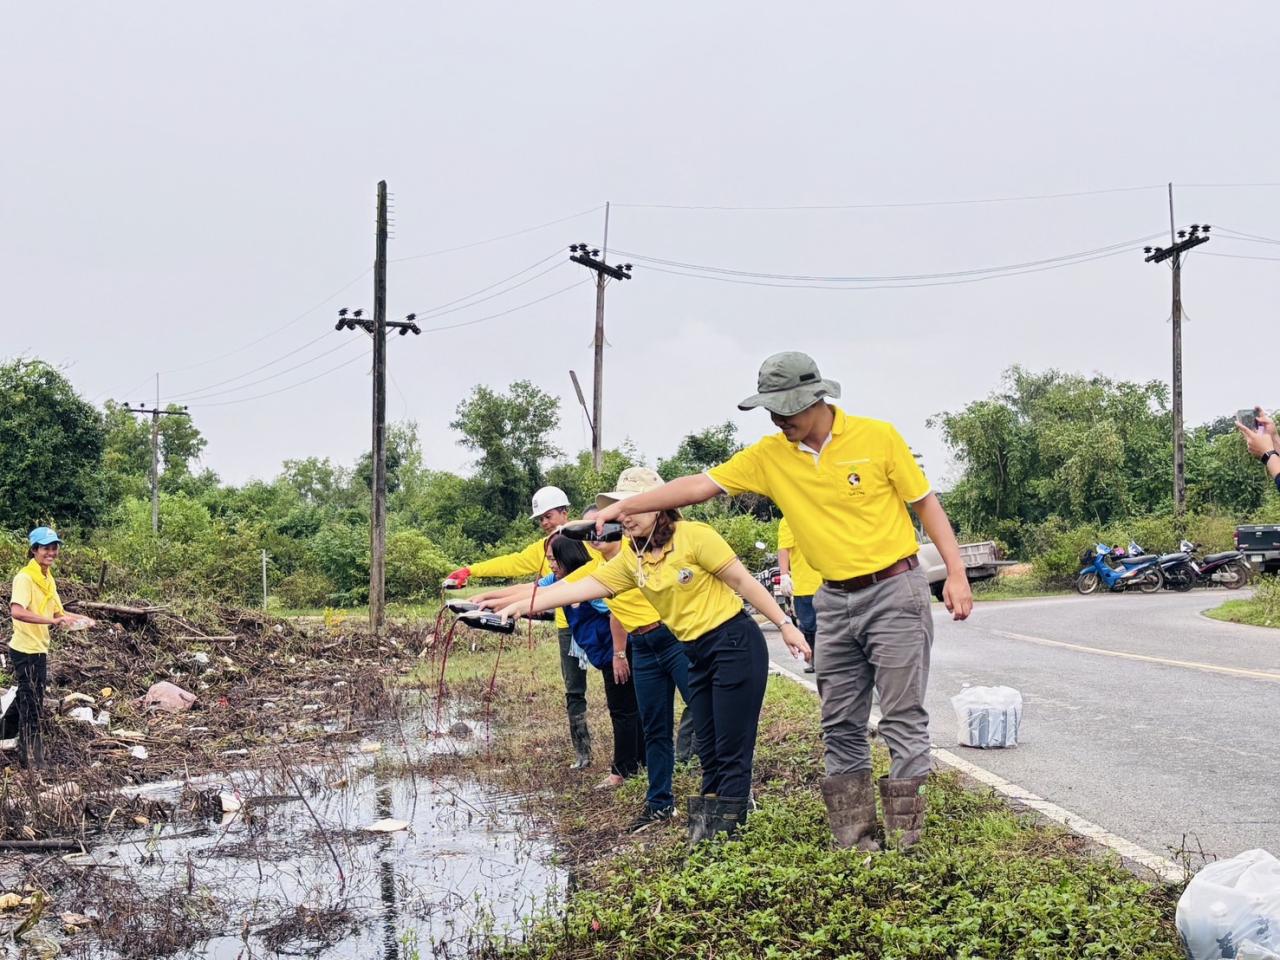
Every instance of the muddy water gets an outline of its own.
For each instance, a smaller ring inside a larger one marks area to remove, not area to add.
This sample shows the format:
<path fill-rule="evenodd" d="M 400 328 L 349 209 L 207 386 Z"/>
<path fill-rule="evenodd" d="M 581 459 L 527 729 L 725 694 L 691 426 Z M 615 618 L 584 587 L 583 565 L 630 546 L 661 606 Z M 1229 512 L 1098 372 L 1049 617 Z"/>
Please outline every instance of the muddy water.
<path fill-rule="evenodd" d="M 249 802 L 238 812 L 137 830 L 95 850 L 87 858 L 115 877 L 136 883 L 143 898 L 178 893 L 188 913 L 206 925 L 204 936 L 178 951 L 151 954 L 220 960 L 254 957 L 379 958 L 401 960 L 462 955 L 485 931 L 518 936 L 522 922 L 563 893 L 567 876 L 554 865 L 554 849 L 529 821 L 521 798 L 502 795 L 470 781 L 405 774 L 401 768 L 356 752 L 343 763 L 247 774 L 202 784 L 202 790 L 220 789 Z M 122 956 L 127 951 L 97 943 L 82 954 L 100 960 Z M 408 829 L 375 834 L 363 829 L 381 820 L 405 820 Z M 178 797 L 183 785 L 153 786 L 151 798 Z"/>

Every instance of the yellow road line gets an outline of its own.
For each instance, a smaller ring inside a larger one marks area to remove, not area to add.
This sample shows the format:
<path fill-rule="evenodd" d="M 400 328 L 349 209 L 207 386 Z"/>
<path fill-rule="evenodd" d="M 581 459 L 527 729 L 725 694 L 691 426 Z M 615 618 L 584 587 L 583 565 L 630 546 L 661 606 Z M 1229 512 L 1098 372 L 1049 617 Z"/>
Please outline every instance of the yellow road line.
<path fill-rule="evenodd" d="M 994 635 L 1006 638 L 1100 655 L 1177 667 L 1271 682 L 1280 683 L 1280 673 L 1268 671 L 1229 667 L 1199 662 L 1173 659 L 1118 651 L 998 630 L 988 630 Z"/>

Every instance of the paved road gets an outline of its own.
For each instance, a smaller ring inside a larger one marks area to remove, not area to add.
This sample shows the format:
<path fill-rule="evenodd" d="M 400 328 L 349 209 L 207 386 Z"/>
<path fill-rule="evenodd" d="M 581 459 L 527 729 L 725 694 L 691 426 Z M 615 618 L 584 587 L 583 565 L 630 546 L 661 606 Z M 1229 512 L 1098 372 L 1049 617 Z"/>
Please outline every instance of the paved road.
<path fill-rule="evenodd" d="M 1166 858 L 1184 845 L 1225 856 L 1260 846 L 1280 855 L 1280 640 L 1280 630 L 1224 624 L 1200 614 L 1225 599 L 1223 591 L 1198 591 L 1183 595 L 1111 595 L 978 603 L 970 620 L 958 625 L 934 603 L 936 632 L 928 703 L 934 744 L 947 750 Z M 964 684 L 1016 686 L 1025 698 L 1023 726 L 1017 750 L 982 751 L 956 746 L 956 722 L 949 700 Z M 795 672 L 800 669 L 774 634 L 769 639 L 774 662 Z"/>

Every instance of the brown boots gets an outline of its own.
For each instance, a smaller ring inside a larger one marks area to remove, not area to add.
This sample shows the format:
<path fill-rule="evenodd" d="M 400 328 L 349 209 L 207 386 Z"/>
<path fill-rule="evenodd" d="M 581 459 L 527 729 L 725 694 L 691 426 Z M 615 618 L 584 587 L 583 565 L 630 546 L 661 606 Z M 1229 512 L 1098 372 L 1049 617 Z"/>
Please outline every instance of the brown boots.
<path fill-rule="evenodd" d="M 880 850 L 880 846 L 874 837 L 876 829 L 876 802 L 871 770 L 825 777 L 821 785 L 823 798 L 827 808 L 830 825 L 838 846 L 869 852 Z"/>
<path fill-rule="evenodd" d="M 839 847 L 874 852 L 881 848 L 875 837 L 877 823 L 875 796 L 871 770 L 825 777 L 822 783 L 822 792 L 833 834 Z M 923 831 L 926 807 L 924 788 L 928 776 L 900 779 L 880 778 L 878 784 L 884 812 L 884 830 L 887 846 L 901 850 L 907 849 L 917 843 Z"/>
<path fill-rule="evenodd" d="M 884 823 L 887 846 L 902 850 L 908 849 L 919 841 L 924 825 L 926 806 L 924 791 L 927 775 L 898 779 L 881 778 L 878 782 L 884 813 Z"/>

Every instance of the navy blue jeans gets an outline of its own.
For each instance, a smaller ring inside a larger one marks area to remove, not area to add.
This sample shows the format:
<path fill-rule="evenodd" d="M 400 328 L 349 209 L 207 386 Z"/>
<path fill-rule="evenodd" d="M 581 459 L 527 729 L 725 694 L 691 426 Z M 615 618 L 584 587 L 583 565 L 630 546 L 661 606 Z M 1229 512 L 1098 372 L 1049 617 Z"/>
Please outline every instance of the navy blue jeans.
<path fill-rule="evenodd" d="M 673 807 L 672 777 L 674 764 L 673 730 L 674 724 L 674 695 L 677 688 L 688 703 L 688 677 L 689 663 L 686 646 L 676 639 L 664 625 L 649 632 L 629 635 L 633 682 L 644 735 L 645 762 L 648 777 L 647 806 L 652 810 L 665 810 Z"/>
<path fill-rule="evenodd" d="M 817 629 L 817 621 L 813 595 L 806 596 L 794 596 L 793 600 L 797 624 L 798 627 L 811 644 Z"/>
<path fill-rule="evenodd" d="M 752 767 L 759 717 L 767 682 L 769 659 L 765 640 L 759 626 L 745 612 L 741 612 L 687 645 L 689 657 L 689 704 L 694 716 L 697 744 L 703 772 L 702 793 L 729 799 L 745 799 L 750 796 Z"/>

